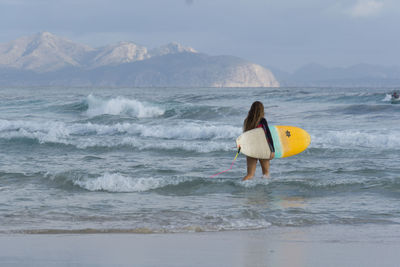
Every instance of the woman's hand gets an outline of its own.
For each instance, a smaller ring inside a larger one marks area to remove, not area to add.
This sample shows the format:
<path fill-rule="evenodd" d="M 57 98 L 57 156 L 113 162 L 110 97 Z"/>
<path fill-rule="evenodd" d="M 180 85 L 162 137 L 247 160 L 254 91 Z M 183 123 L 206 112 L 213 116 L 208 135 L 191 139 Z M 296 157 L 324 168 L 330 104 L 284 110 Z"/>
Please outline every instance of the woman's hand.
<path fill-rule="evenodd" d="M 270 159 L 271 161 L 275 156 L 275 152 L 271 152 Z"/>

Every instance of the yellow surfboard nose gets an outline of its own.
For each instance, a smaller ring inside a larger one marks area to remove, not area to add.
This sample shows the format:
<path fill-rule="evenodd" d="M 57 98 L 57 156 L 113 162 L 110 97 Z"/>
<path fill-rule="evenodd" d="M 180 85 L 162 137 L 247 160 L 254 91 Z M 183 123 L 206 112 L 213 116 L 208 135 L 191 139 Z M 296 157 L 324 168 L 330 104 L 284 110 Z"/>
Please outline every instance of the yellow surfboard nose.
<path fill-rule="evenodd" d="M 311 141 L 310 135 L 304 130 L 298 127 L 290 126 L 273 126 L 276 130 L 279 138 L 279 142 L 281 153 L 281 158 L 293 156 L 300 153 L 304 151 L 309 145 Z"/>

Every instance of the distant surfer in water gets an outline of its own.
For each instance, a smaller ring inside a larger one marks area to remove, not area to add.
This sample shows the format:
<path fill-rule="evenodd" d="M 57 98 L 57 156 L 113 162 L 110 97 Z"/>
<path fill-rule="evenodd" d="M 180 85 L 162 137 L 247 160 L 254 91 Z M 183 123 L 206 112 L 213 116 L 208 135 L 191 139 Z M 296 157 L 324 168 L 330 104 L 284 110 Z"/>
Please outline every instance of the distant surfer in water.
<path fill-rule="evenodd" d="M 273 141 L 268 125 L 267 121 L 264 117 L 264 107 L 262 103 L 256 100 L 252 105 L 248 113 L 247 117 L 244 121 L 243 130 L 244 132 L 250 130 L 257 128 L 263 128 L 271 151 L 271 155 L 270 159 L 260 159 L 249 157 L 247 157 L 247 175 L 242 179 L 245 180 L 252 179 L 255 174 L 256 169 L 257 161 L 259 161 L 262 168 L 263 177 L 268 178 L 269 175 L 270 160 L 274 158 L 275 152 Z"/>
<path fill-rule="evenodd" d="M 392 99 L 396 100 L 399 99 L 399 94 L 396 92 L 395 91 L 392 95 Z"/>

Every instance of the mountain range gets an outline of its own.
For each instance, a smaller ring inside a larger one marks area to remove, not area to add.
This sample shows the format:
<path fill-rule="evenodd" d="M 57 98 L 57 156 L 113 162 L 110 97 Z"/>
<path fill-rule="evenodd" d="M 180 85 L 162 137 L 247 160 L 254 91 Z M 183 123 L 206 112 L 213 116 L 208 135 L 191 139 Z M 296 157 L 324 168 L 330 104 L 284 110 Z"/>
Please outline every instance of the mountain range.
<path fill-rule="evenodd" d="M 279 87 L 279 83 L 275 78 L 271 71 L 261 66 L 237 57 L 229 56 L 212 56 L 198 52 L 194 49 L 177 43 L 171 43 L 155 49 L 149 49 L 131 42 L 123 42 L 98 48 L 93 48 L 86 45 L 77 43 L 62 37 L 56 36 L 48 32 L 42 32 L 32 36 L 22 37 L 8 43 L 0 44 L 0 86 L 98 86 L 167 87 L 171 86 L 206 87 Z"/>
<path fill-rule="evenodd" d="M 396 87 L 400 86 L 400 66 L 384 66 L 368 64 L 358 64 L 347 67 L 328 67 L 318 64 L 312 63 L 304 66 L 291 73 L 282 71 L 278 69 L 270 68 L 279 81 L 282 86 L 292 86 L 297 87 L 301 86 L 326 87 Z"/>

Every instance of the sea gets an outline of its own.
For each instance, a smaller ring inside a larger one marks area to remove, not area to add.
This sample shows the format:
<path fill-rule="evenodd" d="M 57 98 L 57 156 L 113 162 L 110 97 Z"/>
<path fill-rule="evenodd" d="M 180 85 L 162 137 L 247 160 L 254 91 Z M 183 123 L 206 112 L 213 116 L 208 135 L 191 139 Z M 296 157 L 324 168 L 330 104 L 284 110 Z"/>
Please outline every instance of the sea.
<path fill-rule="evenodd" d="M 400 224 L 400 103 L 391 101 L 389 88 L 118 88 L 6 88 L 0 89 L 0 233 L 44 234 L 51 233 L 177 233 L 252 230 L 258 229 L 339 225 L 364 226 L 395 226 Z M 307 150 L 293 157 L 272 160 L 270 179 L 263 178 L 259 164 L 254 180 L 241 181 L 246 174 L 246 157 L 240 154 L 229 171 L 212 176 L 230 167 L 237 151 L 235 140 L 242 132 L 242 124 L 252 103 L 257 100 L 263 102 L 267 119 L 270 125 L 293 125 L 304 129 L 311 135 L 311 143 Z"/>

